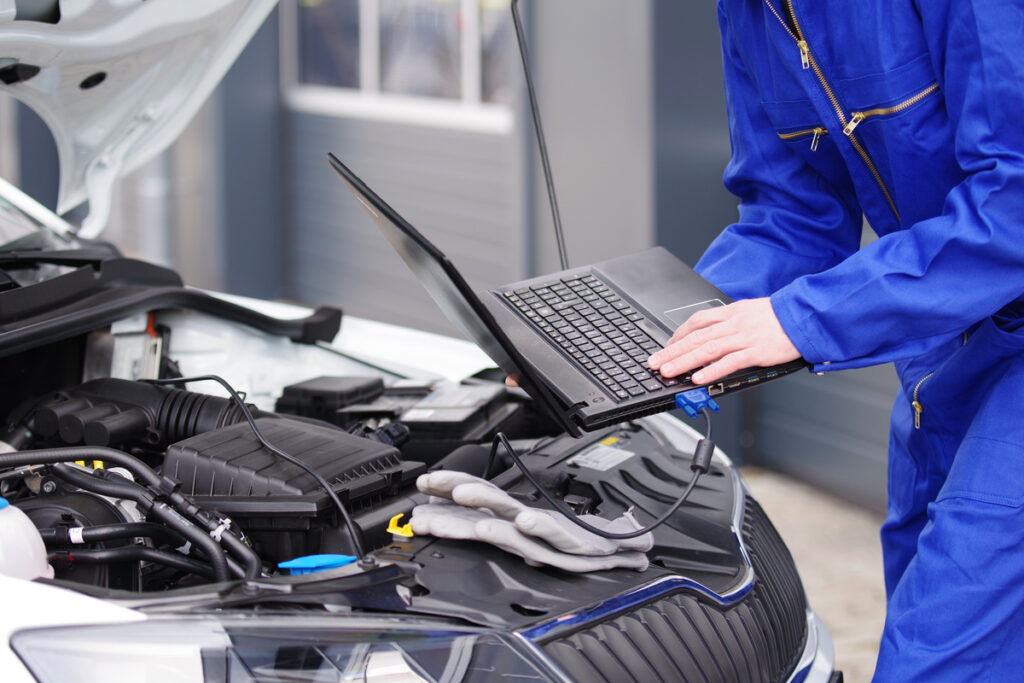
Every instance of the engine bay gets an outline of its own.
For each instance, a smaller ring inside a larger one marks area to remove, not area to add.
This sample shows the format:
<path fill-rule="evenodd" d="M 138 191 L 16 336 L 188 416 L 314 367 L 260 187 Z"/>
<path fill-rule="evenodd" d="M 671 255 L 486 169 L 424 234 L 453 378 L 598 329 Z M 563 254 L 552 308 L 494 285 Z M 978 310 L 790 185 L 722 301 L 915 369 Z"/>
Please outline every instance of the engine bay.
<path fill-rule="evenodd" d="M 550 611 L 566 581 L 573 583 L 576 603 L 614 595 L 631 586 L 682 573 L 706 589 L 723 594 L 743 582 L 749 570 L 735 528 L 742 502 L 732 468 L 717 462 L 694 492 L 693 500 L 657 531 L 646 571 L 613 570 L 614 581 L 529 566 L 519 558 L 485 544 L 414 536 L 401 530 L 415 506 L 428 501 L 414 486 L 417 476 L 433 470 L 454 470 L 486 478 L 529 506 L 548 507 L 507 457 L 490 449 L 496 433 L 507 434 L 516 452 L 556 498 L 577 513 L 615 517 L 630 509 L 651 520 L 661 514 L 689 481 L 690 442 L 676 443 L 640 421 L 574 439 L 560 433 L 523 393 L 484 373 L 460 382 L 380 373 L 320 375 L 262 393 L 258 406 L 217 376 L 181 377 L 190 347 L 175 342 L 202 313 L 155 314 L 0 358 L 0 376 L 11 389 L 0 400 L 4 416 L 0 438 L 0 494 L 27 515 L 43 539 L 54 580 L 99 594 L 144 596 L 235 581 L 295 581 L 293 562 L 321 556 L 358 558 L 362 571 L 398 566 L 394 589 L 405 596 L 403 608 L 478 622 L 526 623 Z M 268 335 L 273 344 L 282 343 L 314 353 L 322 350 Z M 236 324 L 207 318 L 216 328 L 211 340 Z M 119 379 L 110 373 L 154 375 L 160 379 Z M 518 577 L 508 589 L 494 588 Z"/>

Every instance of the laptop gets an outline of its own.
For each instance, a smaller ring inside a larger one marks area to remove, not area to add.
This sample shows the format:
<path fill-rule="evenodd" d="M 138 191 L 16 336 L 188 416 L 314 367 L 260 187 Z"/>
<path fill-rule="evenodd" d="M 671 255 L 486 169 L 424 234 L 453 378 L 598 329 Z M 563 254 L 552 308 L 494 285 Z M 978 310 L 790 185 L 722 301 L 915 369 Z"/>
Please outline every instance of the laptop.
<path fill-rule="evenodd" d="M 333 154 L 328 155 L 330 164 L 451 322 L 462 329 L 505 373 L 519 377 L 519 385 L 567 432 L 573 436 L 675 407 L 674 395 L 696 387 L 687 376 L 666 379 L 646 367 L 646 359 L 666 343 L 675 329 L 696 311 L 730 303 L 729 298 L 666 250 L 660 247 L 476 293 L 443 252 L 398 214 Z M 781 365 L 747 369 L 733 374 L 707 387 L 712 397 L 736 392 L 802 369 L 808 364 L 801 359 Z"/>

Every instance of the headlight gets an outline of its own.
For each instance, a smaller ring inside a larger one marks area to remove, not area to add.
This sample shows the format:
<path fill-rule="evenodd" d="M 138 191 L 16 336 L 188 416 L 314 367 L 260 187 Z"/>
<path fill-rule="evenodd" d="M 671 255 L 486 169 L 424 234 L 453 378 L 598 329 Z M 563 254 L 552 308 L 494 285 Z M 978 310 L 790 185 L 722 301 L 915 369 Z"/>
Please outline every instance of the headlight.
<path fill-rule="evenodd" d="M 563 680 L 546 668 L 531 649 L 509 635 L 481 629 L 460 629 L 396 619 L 261 616 L 248 618 L 156 619 L 128 624 L 27 630 L 14 634 L 10 644 L 41 683 L 67 683 L 105 681 L 145 681 L 149 683 L 219 682 L 230 683 L 332 683 L 344 681 L 365 681 L 369 683 L 415 683 L 439 681 L 490 681 L 498 674 L 524 681 Z"/>

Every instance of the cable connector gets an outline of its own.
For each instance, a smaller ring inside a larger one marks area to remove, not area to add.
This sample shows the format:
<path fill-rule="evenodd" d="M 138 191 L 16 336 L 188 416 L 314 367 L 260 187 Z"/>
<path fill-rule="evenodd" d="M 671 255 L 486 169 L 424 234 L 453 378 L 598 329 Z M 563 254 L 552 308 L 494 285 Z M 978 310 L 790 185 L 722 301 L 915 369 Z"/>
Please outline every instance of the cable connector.
<path fill-rule="evenodd" d="M 681 409 L 691 418 L 696 418 L 702 409 L 706 408 L 715 413 L 720 412 L 720 407 L 709 395 L 706 388 L 698 388 L 676 394 L 675 401 L 677 408 Z"/>
<path fill-rule="evenodd" d="M 162 476 L 158 484 L 148 487 L 158 495 L 164 498 L 168 498 L 178 491 L 181 487 L 181 483 L 167 476 Z"/>

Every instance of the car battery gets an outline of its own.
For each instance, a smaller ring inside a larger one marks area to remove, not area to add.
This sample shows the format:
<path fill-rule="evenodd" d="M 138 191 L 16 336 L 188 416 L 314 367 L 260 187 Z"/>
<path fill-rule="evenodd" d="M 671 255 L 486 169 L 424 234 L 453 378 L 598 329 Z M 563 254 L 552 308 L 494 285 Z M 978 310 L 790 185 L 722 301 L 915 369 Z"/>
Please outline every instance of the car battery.
<path fill-rule="evenodd" d="M 481 425 L 486 423 L 502 402 L 505 392 L 504 388 L 498 385 L 458 385 L 451 384 L 440 386 L 428 395 L 420 399 L 401 414 L 400 420 L 408 426 L 413 437 L 452 439 L 462 439 Z"/>
<path fill-rule="evenodd" d="M 522 403 L 508 401 L 505 387 L 497 384 L 465 384 L 439 383 L 429 386 L 406 383 L 400 386 L 390 387 L 376 401 L 349 406 L 339 411 L 339 423 L 348 426 L 359 424 L 374 428 L 386 422 L 401 422 L 410 429 L 410 440 L 402 446 L 403 456 L 432 464 L 461 445 L 488 440 L 522 410 Z"/>
<path fill-rule="evenodd" d="M 338 410 L 350 405 L 371 402 L 384 393 L 384 386 L 380 377 L 340 377 L 323 376 L 285 387 L 275 406 L 275 412 L 319 419 L 336 424 L 341 424 L 338 417 Z"/>

